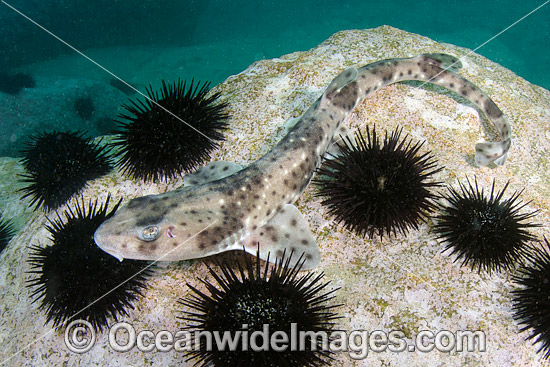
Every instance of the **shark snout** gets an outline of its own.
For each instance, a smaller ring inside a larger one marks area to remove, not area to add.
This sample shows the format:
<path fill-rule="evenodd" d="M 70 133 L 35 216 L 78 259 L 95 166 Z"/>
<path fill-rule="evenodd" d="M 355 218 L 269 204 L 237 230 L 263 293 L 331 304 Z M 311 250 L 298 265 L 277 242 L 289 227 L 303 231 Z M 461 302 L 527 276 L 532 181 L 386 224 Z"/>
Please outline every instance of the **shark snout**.
<path fill-rule="evenodd" d="M 111 241 L 109 241 L 109 235 L 107 234 L 104 226 L 100 226 L 94 233 L 93 238 L 95 243 L 100 249 L 121 261 L 125 258 L 122 255 L 116 248 L 111 245 Z"/>

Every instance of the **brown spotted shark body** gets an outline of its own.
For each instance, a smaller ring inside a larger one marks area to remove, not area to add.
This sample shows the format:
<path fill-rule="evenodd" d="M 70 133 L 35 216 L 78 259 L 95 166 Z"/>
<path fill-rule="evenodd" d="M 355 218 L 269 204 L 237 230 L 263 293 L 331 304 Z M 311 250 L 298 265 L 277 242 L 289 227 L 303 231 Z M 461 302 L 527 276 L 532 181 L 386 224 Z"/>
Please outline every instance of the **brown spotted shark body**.
<path fill-rule="evenodd" d="M 445 87 L 466 98 L 480 109 L 495 126 L 500 135 L 501 141 L 476 144 L 476 162 L 480 165 L 503 164 L 510 146 L 510 127 L 505 116 L 492 100 L 473 84 L 456 74 L 461 62 L 453 56 L 442 54 L 425 54 L 413 58 L 384 60 L 358 68 L 351 67 L 339 74 L 329 85 L 323 94 L 290 129 L 286 136 L 264 156 L 244 169 L 230 162 L 212 162 L 194 174 L 186 175 L 183 188 L 161 194 L 135 198 L 99 227 L 94 236 L 94 240 L 100 248 L 121 260 L 125 258 L 147 260 L 175 261 L 203 257 L 230 250 L 239 249 L 255 254 L 259 246 L 260 257 L 266 260 L 269 252 L 271 261 L 293 250 L 295 262 L 302 253 L 305 260 L 303 269 L 313 268 L 320 263 L 320 251 L 306 221 L 293 204 L 306 188 L 328 149 L 338 137 L 342 122 L 359 102 L 385 85 L 406 80 L 424 81 Z"/>

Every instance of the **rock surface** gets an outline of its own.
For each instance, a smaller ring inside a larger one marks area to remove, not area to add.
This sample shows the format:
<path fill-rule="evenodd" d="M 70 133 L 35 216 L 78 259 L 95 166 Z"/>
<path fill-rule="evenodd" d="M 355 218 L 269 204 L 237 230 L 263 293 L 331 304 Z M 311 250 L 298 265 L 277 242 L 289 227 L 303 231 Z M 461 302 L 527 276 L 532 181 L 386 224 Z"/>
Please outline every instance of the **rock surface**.
<path fill-rule="evenodd" d="M 425 141 L 423 150 L 431 150 L 443 169 L 434 179 L 456 187 L 458 179 L 476 176 L 480 187 L 489 188 L 494 178 L 499 188 L 510 180 L 509 193 L 525 188 L 521 198 L 530 202 L 524 210 L 540 210 L 536 220 L 543 226 L 533 231 L 541 239 L 549 221 L 550 197 L 548 152 L 550 148 L 550 92 L 527 82 L 510 71 L 468 50 L 385 26 L 371 30 L 356 30 L 339 32 L 312 50 L 285 55 L 278 59 L 260 61 L 216 87 L 228 103 L 233 117 L 226 141 L 213 159 L 232 160 L 246 166 L 269 150 L 283 136 L 285 121 L 303 113 L 338 72 L 351 65 L 359 66 L 381 59 L 412 56 L 427 52 L 442 52 L 463 57 L 462 75 L 484 90 L 509 117 L 513 131 L 513 143 L 506 165 L 496 168 L 477 168 L 473 163 L 473 149 L 477 141 L 491 135 L 476 109 L 461 97 L 439 87 L 409 83 L 397 84 L 382 89 L 358 106 L 345 123 L 354 130 L 376 126 L 379 132 L 401 128 L 415 140 Z M 486 352 L 369 352 L 365 359 L 355 361 L 346 353 L 337 355 L 333 366 L 533 366 L 542 365 L 540 356 L 512 319 L 510 293 L 513 289 L 509 274 L 480 275 L 441 253 L 444 247 L 432 234 L 432 220 L 405 236 L 370 240 L 361 238 L 334 223 L 309 187 L 296 204 L 305 215 L 321 249 L 323 261 L 317 271 L 324 271 L 333 288 L 339 287 L 336 302 L 345 304 L 340 309 L 342 327 L 351 330 L 403 330 L 409 339 L 422 330 L 438 331 L 483 330 L 487 338 Z M 25 282 L 30 279 L 27 246 L 34 245 L 49 246 L 43 214 L 32 214 L 3 177 L 0 188 L 23 227 L 0 257 L 0 311 L 0 362 L 9 358 L 5 365 L 128 366 L 183 366 L 183 355 L 174 351 L 143 353 L 135 349 L 125 353 L 115 352 L 108 346 L 108 333 L 99 334 L 94 349 L 83 355 L 73 354 L 64 345 L 63 334 L 44 324 L 45 316 L 31 301 Z M 166 264 L 156 271 L 143 298 L 124 320 L 133 324 L 135 330 L 176 331 L 183 324 L 176 317 L 181 309 L 176 300 L 189 294 L 185 282 L 201 287 L 199 279 L 207 278 L 206 266 L 213 258 Z M 181 185 L 181 179 L 170 184 L 146 185 L 114 173 L 92 182 L 84 194 L 86 198 L 113 196 L 128 198 L 169 190 Z M 12 177 L 20 168 L 12 159 L 1 161 L 5 177 Z M 225 254 L 219 257 L 233 258 L 236 254 Z"/>

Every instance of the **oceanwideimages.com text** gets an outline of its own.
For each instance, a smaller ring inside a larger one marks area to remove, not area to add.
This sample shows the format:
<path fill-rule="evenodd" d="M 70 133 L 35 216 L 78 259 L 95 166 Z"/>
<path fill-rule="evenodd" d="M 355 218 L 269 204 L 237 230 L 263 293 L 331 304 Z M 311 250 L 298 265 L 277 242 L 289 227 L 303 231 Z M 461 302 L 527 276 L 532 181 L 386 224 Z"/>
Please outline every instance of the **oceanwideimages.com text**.
<path fill-rule="evenodd" d="M 249 330 L 248 324 L 243 324 L 240 331 L 195 331 L 181 330 L 173 332 L 165 330 L 154 332 L 150 330 L 137 331 L 130 323 L 120 322 L 113 325 L 109 330 L 109 345 L 113 350 L 123 353 L 136 349 L 145 353 L 154 351 L 167 352 L 171 351 L 186 352 L 195 350 L 210 351 L 214 350 L 225 351 L 252 351 L 256 352 L 271 351 L 279 352 L 312 350 L 329 351 L 336 353 L 346 352 L 354 359 L 365 359 L 369 353 L 392 352 L 396 353 L 405 352 L 482 352 L 486 351 L 486 337 L 483 331 L 460 330 L 456 331 L 442 330 L 436 332 L 428 330 L 419 331 L 415 336 L 409 337 L 401 330 L 384 331 L 380 330 L 369 331 L 365 330 L 344 331 L 336 330 L 331 332 L 321 331 L 299 331 L 296 323 L 291 324 L 290 333 L 278 330 L 271 330 L 269 324 L 264 324 L 262 330 Z M 70 350 L 76 353 L 84 353 L 91 350 L 96 340 L 95 331 L 87 321 L 77 320 L 69 324 L 65 332 L 65 343 Z"/>

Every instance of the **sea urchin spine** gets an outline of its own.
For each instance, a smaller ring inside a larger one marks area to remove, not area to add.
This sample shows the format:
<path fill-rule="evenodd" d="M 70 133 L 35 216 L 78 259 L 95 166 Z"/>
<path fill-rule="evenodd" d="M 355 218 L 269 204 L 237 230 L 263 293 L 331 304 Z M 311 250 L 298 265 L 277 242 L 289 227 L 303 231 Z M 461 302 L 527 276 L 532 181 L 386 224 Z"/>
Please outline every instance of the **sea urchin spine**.
<path fill-rule="evenodd" d="M 32 246 L 29 261 L 32 269 L 30 273 L 37 276 L 28 283 L 28 287 L 36 287 L 32 294 L 35 302 L 40 300 L 39 308 L 46 311 L 47 322 L 52 321 L 57 328 L 75 317 L 89 321 L 95 329 L 101 329 L 107 325 L 109 319 L 117 320 L 117 315 L 127 315 L 127 308 L 142 295 L 141 290 L 145 287 L 144 280 L 151 272 L 144 262 L 129 260 L 122 262 L 99 249 L 93 240 L 93 234 L 99 225 L 114 214 L 120 203 L 119 202 L 108 212 L 109 197 L 100 207 L 97 200 L 93 203 L 90 201 L 86 210 L 83 199 L 77 203 L 74 211 L 70 208 L 64 212 L 65 222 L 58 214 L 56 219 L 50 220 L 46 228 L 50 233 L 53 245 L 46 247 Z"/>
<path fill-rule="evenodd" d="M 346 228 L 363 236 L 367 235 L 372 238 L 375 233 L 381 236 L 385 233 L 389 235 L 396 232 L 406 233 L 410 227 L 417 229 L 419 223 L 425 219 L 426 215 L 435 209 L 435 196 L 430 189 L 439 186 L 439 182 L 428 182 L 430 176 L 439 171 L 430 153 L 419 154 L 422 143 L 413 144 L 406 137 L 400 141 L 401 130 L 393 132 L 390 136 L 386 135 L 382 146 L 374 128 L 372 134 L 367 129 L 367 139 L 359 132 L 355 138 L 355 145 L 347 136 L 339 147 L 341 152 L 339 156 L 326 160 L 318 171 L 315 181 L 318 188 L 317 196 L 324 197 L 322 204 L 327 206 L 330 214 L 334 216 L 338 223 L 343 222 Z"/>
<path fill-rule="evenodd" d="M 23 198 L 30 197 L 32 205 L 41 206 L 48 210 L 54 210 L 85 188 L 87 182 L 105 174 L 111 169 L 111 162 L 108 156 L 108 151 L 90 139 L 84 137 L 84 132 L 59 132 L 55 131 L 50 133 L 42 133 L 32 136 L 26 147 L 22 152 L 23 156 L 21 162 L 27 173 L 22 175 L 22 182 L 29 184 L 18 191 L 23 192 Z"/>
<path fill-rule="evenodd" d="M 194 333 L 204 331 L 213 333 L 227 330 L 235 338 L 245 325 L 249 336 L 255 331 L 264 331 L 264 325 L 269 325 L 270 332 L 281 331 L 291 336 L 292 323 L 296 325 L 297 330 L 329 333 L 338 317 L 332 310 L 339 306 L 326 304 L 333 298 L 333 291 L 325 291 L 328 284 L 322 282 L 323 274 L 315 275 L 311 273 L 301 276 L 297 275 L 303 263 L 302 257 L 294 267 L 288 267 L 291 259 L 283 256 L 268 273 L 268 262 L 262 271 L 258 254 L 255 267 L 247 256 L 244 269 L 240 264 L 237 273 L 225 263 L 219 264 L 221 275 L 209 267 L 210 273 L 215 280 L 218 286 L 207 281 L 201 280 L 210 294 L 205 293 L 188 284 L 193 294 L 188 298 L 178 302 L 190 308 L 181 319 L 195 323 L 186 327 Z M 289 347 L 282 351 L 277 351 L 270 349 L 265 351 L 243 350 L 244 341 L 240 338 L 234 351 L 220 350 L 217 343 L 208 351 L 206 342 L 202 337 L 199 345 L 193 345 L 192 351 L 187 353 L 188 359 L 197 358 L 196 365 L 233 367 L 294 366 L 324 366 L 331 360 L 331 353 L 318 344 L 316 349 L 311 347 L 311 338 L 305 344 L 305 348 L 295 351 Z"/>
<path fill-rule="evenodd" d="M 9 242 L 12 238 L 15 232 L 12 222 L 2 219 L 0 221 L 0 253 L 5 249 Z"/>
<path fill-rule="evenodd" d="M 158 181 L 170 179 L 195 169 L 210 157 L 211 152 L 219 146 L 218 142 L 224 140 L 223 132 L 227 127 L 228 116 L 224 111 L 228 104 L 217 102 L 220 93 L 214 93 L 208 96 L 209 83 L 202 84 L 191 82 L 188 89 L 186 83 L 179 80 L 173 84 L 162 83 L 160 94 L 152 90 L 151 85 L 147 90 L 148 98 L 144 101 L 132 101 L 123 107 L 128 112 L 119 116 L 120 127 L 117 132 L 117 138 L 113 144 L 120 149 L 118 164 L 123 172 L 135 178 L 140 178 L 146 181 Z"/>
<path fill-rule="evenodd" d="M 528 242 L 536 239 L 527 229 L 540 226 L 528 221 L 538 212 L 519 213 L 529 203 L 523 203 L 518 199 L 522 191 L 516 192 L 509 198 L 504 200 L 503 196 L 509 184 L 508 182 L 500 192 L 495 192 L 495 182 L 493 181 L 489 197 L 485 195 L 483 189 L 479 190 L 476 179 L 473 184 L 467 179 L 467 185 L 459 182 L 460 190 L 449 187 L 448 194 L 442 196 L 447 201 L 449 205 L 442 205 L 442 213 L 438 215 L 434 230 L 446 244 L 445 251 L 451 249 L 451 255 L 456 255 L 455 261 L 462 258 L 462 265 L 467 264 L 479 271 L 483 270 L 489 273 L 493 271 L 509 270 L 513 268 L 517 262 L 523 262 L 529 252 Z"/>
<path fill-rule="evenodd" d="M 530 264 L 520 268 L 517 274 L 513 276 L 513 280 L 520 288 L 513 291 L 513 304 L 514 318 L 521 324 L 520 331 L 530 330 L 531 334 L 527 338 L 527 340 L 532 339 L 534 343 L 541 343 L 538 352 L 542 352 L 545 359 L 550 358 L 550 255 L 549 251 L 550 247 L 548 242 L 545 238 L 543 247 L 535 249 L 529 259 Z"/>

